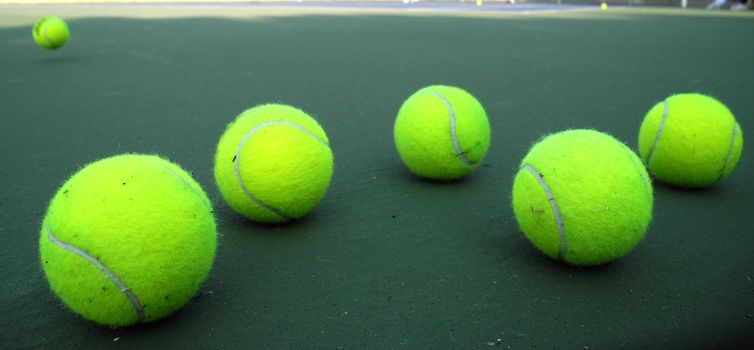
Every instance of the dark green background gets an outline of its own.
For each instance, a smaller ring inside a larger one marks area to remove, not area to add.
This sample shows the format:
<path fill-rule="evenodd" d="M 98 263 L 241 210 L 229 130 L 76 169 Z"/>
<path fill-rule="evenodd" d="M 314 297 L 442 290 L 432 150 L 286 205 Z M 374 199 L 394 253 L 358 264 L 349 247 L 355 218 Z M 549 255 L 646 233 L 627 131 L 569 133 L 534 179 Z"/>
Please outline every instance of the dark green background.
<path fill-rule="evenodd" d="M 96 17 L 69 20 L 73 38 L 62 50 L 47 53 L 33 44 L 30 26 L 0 28 L 0 184 L 0 267 L 0 344 L 12 347 L 51 348 L 153 347 L 176 348 L 574 348 L 699 348 L 740 344 L 754 335 L 754 248 L 752 175 L 754 16 L 710 15 L 702 11 L 623 11 L 538 16 L 372 15 L 303 15 L 290 17 L 137 19 Z M 214 268 L 199 297 L 172 317 L 153 324 L 117 329 L 97 326 L 67 311 L 49 290 L 38 262 L 37 243 L 41 218 L 56 188 L 84 163 L 122 152 L 160 153 L 192 171 L 213 199 L 221 240 Z M 680 190 L 655 183 L 655 216 L 645 239 L 625 259 L 597 268 L 574 268 L 545 258 L 520 234 L 509 203 L 513 175 L 521 158 L 541 135 L 570 128 L 593 128 L 610 133 L 634 148 L 643 113 L 671 93 L 701 91 L 722 99 L 737 117 L 746 139 L 739 167 L 718 185 L 706 190 Z M 213 149 L 226 124 L 247 107 L 266 102 L 290 103 L 316 116 L 330 137 L 337 167 L 328 194 L 310 216 L 292 224 L 276 226 L 253 224 L 233 212 L 222 200 L 212 178 Z M 462 182 L 436 183 L 417 179 L 403 166 L 393 146 L 392 123 L 402 101 L 419 87 L 439 83 L 459 86 L 473 93 L 487 109 L 492 128 L 492 144 L 484 164 Z"/>

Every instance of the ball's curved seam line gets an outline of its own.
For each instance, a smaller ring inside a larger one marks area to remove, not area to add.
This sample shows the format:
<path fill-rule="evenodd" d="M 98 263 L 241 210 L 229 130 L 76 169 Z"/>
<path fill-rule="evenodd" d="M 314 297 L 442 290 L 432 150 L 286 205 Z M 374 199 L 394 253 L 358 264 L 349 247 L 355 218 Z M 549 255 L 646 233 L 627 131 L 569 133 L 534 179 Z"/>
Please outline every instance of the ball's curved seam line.
<path fill-rule="evenodd" d="M 50 228 L 46 224 L 45 228 L 49 241 L 65 250 L 80 256 L 96 266 L 111 280 L 115 283 L 121 292 L 129 299 L 138 315 L 139 322 L 145 319 L 145 315 L 144 308 L 132 290 L 116 275 L 101 262 L 97 259 L 85 251 L 69 243 L 60 240 L 55 237 Z"/>
<path fill-rule="evenodd" d="M 658 144 L 666 122 L 666 120 L 669 114 L 669 104 L 666 99 L 664 102 L 664 109 L 661 121 L 657 131 L 656 137 L 651 149 L 645 161 L 648 167 L 649 167 L 651 159 L 655 151 Z"/>
<path fill-rule="evenodd" d="M 240 174 L 240 155 L 243 148 L 248 139 L 262 128 L 272 125 L 284 125 L 291 126 L 302 131 L 316 140 L 325 146 L 329 148 L 329 144 L 325 141 L 302 126 L 288 121 L 269 121 L 260 124 L 251 129 L 242 139 L 237 148 L 234 160 L 234 169 L 237 180 L 241 189 L 248 198 L 261 207 L 266 209 L 278 215 L 287 220 L 291 218 L 280 210 L 269 205 L 259 200 L 251 194 L 244 184 Z"/>
<path fill-rule="evenodd" d="M 39 28 L 41 25 L 41 21 L 40 21 L 36 23 L 35 24 L 33 28 L 33 33 L 37 36 L 39 36 Z"/>
<path fill-rule="evenodd" d="M 725 159 L 723 166 L 719 175 L 716 181 L 718 181 L 723 178 L 724 175 L 727 168 L 735 145 L 735 141 L 738 131 L 738 125 L 734 120 L 734 127 L 732 135 L 731 141 L 728 152 Z"/>
<path fill-rule="evenodd" d="M 442 101 L 446 106 L 449 112 L 450 126 L 451 137 L 454 149 L 455 149 L 457 157 L 467 166 L 471 166 L 475 163 L 469 160 L 461 149 L 457 138 L 456 127 L 456 121 L 454 109 L 446 97 L 439 93 L 434 91 L 427 91 L 426 93 L 434 95 L 442 100 Z"/>
<path fill-rule="evenodd" d="M 160 166 L 170 174 L 176 178 L 196 196 L 202 203 L 205 207 L 211 211 L 211 204 L 207 202 L 206 197 L 207 196 L 203 196 L 195 189 L 183 178 L 173 171 L 164 165 L 160 164 Z"/>
<path fill-rule="evenodd" d="M 43 23 L 42 28 L 42 34 L 43 36 L 50 46 L 54 47 L 56 46 L 54 42 L 47 36 L 47 31 L 48 25 L 44 25 Z M 46 20 L 45 22 L 47 22 Z"/>
<path fill-rule="evenodd" d="M 567 241 L 563 225 L 562 216 L 552 191 L 537 170 L 531 164 L 526 164 L 523 168 L 533 175 L 536 179 L 540 186 L 545 192 L 550 203 L 556 221 L 556 225 L 560 236 L 561 244 L 561 248 L 558 255 L 558 260 L 564 260 L 567 252 Z"/>

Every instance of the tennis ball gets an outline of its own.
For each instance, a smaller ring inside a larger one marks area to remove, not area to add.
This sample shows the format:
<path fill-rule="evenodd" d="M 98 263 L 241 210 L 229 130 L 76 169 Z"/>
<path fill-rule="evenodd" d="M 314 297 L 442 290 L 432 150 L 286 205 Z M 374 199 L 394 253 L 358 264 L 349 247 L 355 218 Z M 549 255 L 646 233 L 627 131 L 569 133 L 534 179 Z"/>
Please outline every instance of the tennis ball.
<path fill-rule="evenodd" d="M 61 47 L 69 40 L 69 30 L 67 25 L 60 17 L 48 16 L 36 22 L 33 28 L 33 35 L 34 39 L 39 46 L 43 48 L 53 50 Z"/>
<path fill-rule="evenodd" d="M 471 94 L 457 87 L 436 85 L 420 89 L 408 98 L 401 106 L 394 125 L 394 140 L 401 159 L 412 172 L 422 177 L 437 180 L 451 180 L 461 178 L 477 167 L 484 157 L 490 145 L 490 128 L 486 113 L 483 107 Z"/>
<path fill-rule="evenodd" d="M 512 195 L 512 204 L 519 226 L 531 243 L 548 256 L 575 265 L 597 265 L 623 257 L 643 238 L 651 219 L 653 202 L 652 186 L 647 173 L 638 157 L 621 142 L 606 134 L 592 130 L 569 130 L 547 136 L 534 145 L 522 161 L 514 180 Z"/>
<path fill-rule="evenodd" d="M 291 106 L 276 104 L 266 104 L 249 109 L 242 113 L 228 126 L 219 141 L 216 151 L 214 173 L 217 185 L 224 199 L 234 210 L 252 220 L 268 223 L 278 223 L 301 217 L 311 211 L 325 195 L 333 173 L 333 157 L 327 136 L 321 126 L 311 117 L 304 112 Z"/>
<path fill-rule="evenodd" d="M 653 175 L 661 181 L 681 187 L 694 188 L 710 186 L 730 174 L 737 164 L 741 156 L 743 145 L 743 135 L 740 127 L 730 110 L 722 103 L 711 97 L 694 93 L 672 95 L 650 109 L 641 125 L 638 140 L 641 157 Z"/>
<path fill-rule="evenodd" d="M 216 228 L 211 204 L 202 188 L 179 166 L 157 156 L 126 154 L 103 159 L 87 165 L 65 182 L 52 199 L 42 224 L 39 246 L 41 264 L 51 288 L 68 307 L 85 318 L 104 325 L 121 326 L 150 322 L 163 318 L 179 309 L 193 297 L 209 273 L 216 250 Z"/>

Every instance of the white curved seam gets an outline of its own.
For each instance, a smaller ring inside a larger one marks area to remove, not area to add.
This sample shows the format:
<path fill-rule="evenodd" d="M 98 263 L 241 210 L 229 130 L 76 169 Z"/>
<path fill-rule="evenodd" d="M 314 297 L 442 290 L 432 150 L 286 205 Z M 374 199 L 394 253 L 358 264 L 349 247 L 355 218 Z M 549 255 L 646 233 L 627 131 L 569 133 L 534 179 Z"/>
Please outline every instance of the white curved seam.
<path fill-rule="evenodd" d="M 205 207 L 211 211 L 211 205 L 207 202 L 206 197 L 201 194 L 194 188 L 183 178 L 173 171 L 167 167 L 163 166 L 165 165 L 160 165 L 161 167 L 173 176 L 175 177 L 197 197 L 202 203 Z"/>
<path fill-rule="evenodd" d="M 55 45 L 51 39 L 47 36 L 47 29 L 48 25 L 43 25 L 42 32 L 43 37 L 46 39 L 49 45 L 54 47 Z"/>
<path fill-rule="evenodd" d="M 234 169 L 237 181 L 245 196 L 259 206 L 268 210 L 286 219 L 290 219 L 291 218 L 278 209 L 271 206 L 257 199 L 246 187 L 242 179 L 240 172 L 240 154 L 246 143 L 249 138 L 263 128 L 272 125 L 287 125 L 296 128 L 312 137 L 320 143 L 329 148 L 329 144 L 325 141 L 302 126 L 288 121 L 269 121 L 260 124 L 251 129 L 242 139 L 237 148 L 234 160 Z"/>
<path fill-rule="evenodd" d="M 664 109 L 661 121 L 659 127 L 657 131 L 656 137 L 651 149 L 647 157 L 646 162 L 647 166 L 649 166 L 652 157 L 655 151 L 658 144 L 666 122 L 669 112 L 669 104 L 666 99 L 664 102 Z"/>
<path fill-rule="evenodd" d="M 139 321 L 145 320 L 145 314 L 144 309 L 137 297 L 131 289 L 127 287 L 123 281 L 102 263 L 97 259 L 85 251 L 69 243 L 61 241 L 55 237 L 49 227 L 50 226 L 45 226 L 48 239 L 54 244 L 65 250 L 80 256 L 96 266 L 98 268 L 111 280 L 116 284 L 119 289 L 130 301 L 138 315 Z"/>
<path fill-rule="evenodd" d="M 734 122 L 734 127 L 732 135 L 731 141 L 727 155 L 719 176 L 716 181 L 718 181 L 723 178 L 724 174 L 727 169 L 734 147 L 735 143 L 735 141 L 738 131 L 738 124 Z"/>
<path fill-rule="evenodd" d="M 454 110 L 452 106 L 445 96 L 437 92 L 431 91 L 427 91 L 427 93 L 434 95 L 441 99 L 446 106 L 449 112 L 450 126 L 450 130 L 452 142 L 457 156 L 465 165 L 470 166 L 474 164 L 474 162 L 470 161 L 465 155 L 460 146 L 458 141 L 456 129 L 456 121 L 455 114 Z"/>
<path fill-rule="evenodd" d="M 560 238 L 561 244 L 561 248 L 558 255 L 558 259 L 564 260 L 567 252 L 567 242 L 566 235 L 564 230 L 562 216 L 552 191 L 537 170 L 532 165 L 526 164 L 523 168 L 529 172 L 535 177 L 539 184 L 545 192 L 550 203 L 556 223 Z"/>

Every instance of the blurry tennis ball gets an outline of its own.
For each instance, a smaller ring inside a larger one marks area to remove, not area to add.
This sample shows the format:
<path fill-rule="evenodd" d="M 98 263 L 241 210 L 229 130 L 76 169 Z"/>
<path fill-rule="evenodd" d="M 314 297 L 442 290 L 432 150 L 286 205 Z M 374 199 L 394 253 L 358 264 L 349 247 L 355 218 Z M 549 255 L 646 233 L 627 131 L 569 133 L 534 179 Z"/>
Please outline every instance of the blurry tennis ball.
<path fill-rule="evenodd" d="M 602 11 L 606 11 L 608 8 L 608 4 L 604 2 L 600 4 L 602 5 L 600 6 Z"/>
<path fill-rule="evenodd" d="M 218 188 L 226 201 L 234 210 L 252 220 L 268 223 L 279 223 L 304 216 L 318 204 L 325 194 L 333 173 L 333 157 L 327 136 L 316 120 L 297 108 L 279 104 L 266 104 L 249 109 L 239 115 L 226 129 L 219 141 L 216 151 L 214 173 Z"/>
<path fill-rule="evenodd" d="M 486 112 L 480 103 L 471 94 L 457 87 L 436 85 L 423 88 L 411 95 L 401 106 L 394 125 L 394 140 L 401 159 L 412 172 L 422 177 L 437 180 L 451 180 L 461 178 L 478 166 L 485 156 L 490 144 L 490 128 Z"/>
<path fill-rule="evenodd" d="M 123 326 L 158 320 L 178 310 L 194 296 L 210 271 L 216 248 L 216 228 L 211 205 L 205 193 L 189 174 L 175 164 L 154 155 L 124 154 L 96 161 L 84 167 L 67 180 L 53 197 L 43 221 L 39 243 L 41 263 L 52 290 L 71 309 L 85 318 L 104 325 Z"/>
<path fill-rule="evenodd" d="M 629 253 L 645 234 L 652 216 L 653 192 L 649 177 L 640 160 L 629 148 L 609 135 L 593 130 L 569 130 L 546 136 L 534 145 L 522 161 L 514 180 L 512 195 L 512 204 L 518 224 L 531 243 L 548 256 L 575 265 L 598 265 L 620 258 Z"/>
<path fill-rule="evenodd" d="M 62 47 L 69 40 L 69 30 L 67 24 L 60 17 L 48 16 L 36 22 L 33 28 L 33 36 L 36 43 L 43 48 L 53 50 Z"/>
<path fill-rule="evenodd" d="M 659 180 L 679 187 L 696 188 L 710 186 L 730 174 L 736 166 L 741 156 L 743 145 L 743 135 L 740 127 L 730 110 L 722 103 L 711 97 L 694 93 L 673 95 L 652 107 L 645 117 L 640 129 L 638 141 L 641 156 L 652 174 Z"/>

